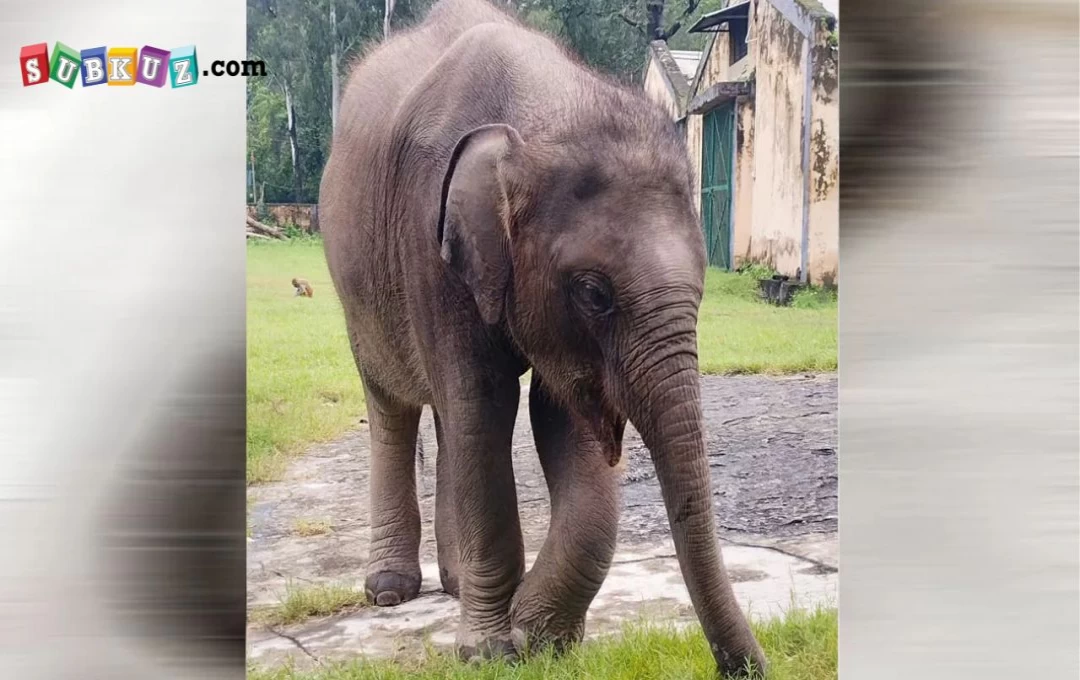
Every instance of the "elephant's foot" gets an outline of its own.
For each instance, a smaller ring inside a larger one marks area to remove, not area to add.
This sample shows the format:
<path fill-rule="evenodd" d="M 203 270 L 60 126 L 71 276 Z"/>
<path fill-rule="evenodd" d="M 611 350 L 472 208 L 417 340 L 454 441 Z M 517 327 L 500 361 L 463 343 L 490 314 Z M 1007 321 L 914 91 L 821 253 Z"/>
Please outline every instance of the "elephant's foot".
<path fill-rule="evenodd" d="M 528 597 L 527 587 L 523 586 L 515 596 L 511 609 L 511 637 L 518 652 L 523 654 L 535 652 L 551 646 L 559 654 L 568 647 L 581 641 L 584 635 L 585 615 L 567 611 L 560 611 L 557 606 Z"/>
<path fill-rule="evenodd" d="M 439 571 L 441 584 L 444 592 L 456 598 L 459 598 L 460 588 L 459 580 L 456 571 L 441 565 Z"/>
<path fill-rule="evenodd" d="M 458 656 L 462 661 L 471 662 L 492 659 L 501 659 L 509 661 L 513 661 L 518 658 L 517 651 L 514 644 L 510 638 L 504 635 L 486 636 L 470 633 L 459 633 L 456 647 Z"/>
<path fill-rule="evenodd" d="M 523 654 L 531 654 L 550 647 L 557 653 L 562 653 L 571 645 L 576 644 L 582 640 L 584 631 L 584 621 L 572 622 L 557 622 L 539 618 L 537 619 L 515 621 L 511 634 L 511 638 L 517 650 Z"/>
<path fill-rule="evenodd" d="M 421 582 L 421 574 L 418 567 L 414 570 L 391 570 L 383 569 L 369 572 L 365 584 L 366 595 L 369 603 L 379 606 L 395 606 L 416 598 L 419 593 Z"/>

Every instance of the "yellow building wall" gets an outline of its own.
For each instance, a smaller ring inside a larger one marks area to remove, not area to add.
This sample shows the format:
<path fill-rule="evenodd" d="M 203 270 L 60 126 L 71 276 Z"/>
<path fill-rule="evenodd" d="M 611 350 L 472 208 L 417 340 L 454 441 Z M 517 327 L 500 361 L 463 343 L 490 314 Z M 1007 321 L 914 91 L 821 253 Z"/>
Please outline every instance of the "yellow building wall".
<path fill-rule="evenodd" d="M 686 131 L 687 135 L 687 146 L 694 174 L 694 184 L 693 204 L 700 217 L 701 203 L 702 150 L 703 124 L 703 118 L 699 115 L 692 115 L 687 117 Z"/>
<path fill-rule="evenodd" d="M 781 274 L 795 276 L 802 264 L 802 228 L 805 183 L 802 163 L 803 117 L 806 83 L 804 66 L 807 46 L 802 35 L 769 2 L 757 2 L 751 29 L 755 58 L 755 109 L 753 123 L 753 177 L 751 229 L 748 258 L 755 262 L 769 265 Z"/>
<path fill-rule="evenodd" d="M 647 97 L 665 108 L 674 120 L 678 116 L 678 104 L 670 87 L 666 80 L 659 62 L 651 54 L 644 82 L 644 89 Z"/>
<path fill-rule="evenodd" d="M 736 111 L 736 145 L 734 179 L 734 196 L 732 236 L 734 257 L 733 266 L 738 268 L 747 262 L 749 258 L 753 221 L 754 155 L 754 128 L 755 102 L 751 97 L 738 100 Z"/>
<path fill-rule="evenodd" d="M 838 286 L 839 192 L 839 119 L 838 50 L 828 43 L 828 30 L 819 26 L 815 33 L 813 87 L 811 110 L 810 166 L 811 174 L 809 229 L 808 273 L 810 282 L 816 285 Z"/>
<path fill-rule="evenodd" d="M 715 36 L 710 53 L 702 74 L 702 84 L 698 92 L 703 92 L 709 85 L 729 80 L 728 74 L 730 70 L 729 61 L 730 48 L 729 43 L 730 37 L 727 32 L 718 32 Z"/>
<path fill-rule="evenodd" d="M 837 85 L 837 51 L 828 44 L 828 31 L 822 26 L 817 26 L 812 44 L 767 0 L 753 0 L 749 48 L 744 61 L 729 65 L 729 34 L 717 33 L 703 65 L 701 80 L 692 96 L 703 93 L 713 83 L 736 80 L 753 73 L 756 95 L 737 99 L 732 236 L 735 267 L 751 262 L 768 265 L 784 275 L 795 276 L 804 264 L 803 223 L 809 181 L 809 208 L 807 218 L 806 267 L 808 280 L 815 285 L 836 285 L 838 278 L 838 198 L 839 92 Z M 692 115 L 687 118 L 687 142 L 696 176 L 694 203 L 700 213 L 700 181 L 702 165 L 702 115 Z M 806 126 L 807 70 L 812 50 L 814 67 L 811 83 L 808 168 L 803 168 Z"/>

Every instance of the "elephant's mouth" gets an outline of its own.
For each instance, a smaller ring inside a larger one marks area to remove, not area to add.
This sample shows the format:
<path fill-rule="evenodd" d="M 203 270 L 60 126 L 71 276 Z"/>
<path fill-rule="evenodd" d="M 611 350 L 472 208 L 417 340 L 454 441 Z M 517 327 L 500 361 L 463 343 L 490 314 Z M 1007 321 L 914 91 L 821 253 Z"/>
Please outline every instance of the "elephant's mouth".
<path fill-rule="evenodd" d="M 588 432 L 590 436 L 586 438 L 594 443 L 595 447 L 589 447 L 595 453 L 597 447 L 609 466 L 614 467 L 620 462 L 622 454 L 622 440 L 627 419 L 622 415 L 600 405 L 594 399 L 587 407 L 573 409 L 575 425 L 581 431 Z"/>
<path fill-rule="evenodd" d="M 627 419 L 602 391 L 594 389 L 586 390 L 579 390 L 571 388 L 569 392 L 572 396 L 563 403 L 569 412 L 575 428 L 590 435 L 586 438 L 595 444 L 589 448 L 594 456 L 597 444 L 600 452 L 611 468 L 617 466 L 622 458 L 622 442 Z"/>
<path fill-rule="evenodd" d="M 620 462 L 622 454 L 622 440 L 626 422 L 626 418 L 616 414 L 605 413 L 601 419 L 598 434 L 602 449 L 610 467 L 615 467 Z"/>

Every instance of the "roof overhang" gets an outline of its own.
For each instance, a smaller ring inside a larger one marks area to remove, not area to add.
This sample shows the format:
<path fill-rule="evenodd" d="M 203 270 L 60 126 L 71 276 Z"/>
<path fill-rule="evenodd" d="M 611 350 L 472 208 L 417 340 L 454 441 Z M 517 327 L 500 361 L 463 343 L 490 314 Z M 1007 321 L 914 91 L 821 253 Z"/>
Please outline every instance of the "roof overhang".
<path fill-rule="evenodd" d="M 668 90 L 674 99 L 679 117 L 685 114 L 685 108 L 689 93 L 690 83 L 686 76 L 679 67 L 664 41 L 654 41 L 649 44 L 650 54 L 650 59 L 656 61 Z"/>
<path fill-rule="evenodd" d="M 733 20 L 749 20 L 750 0 L 743 0 L 742 2 L 734 3 L 723 9 L 701 16 L 696 23 L 687 30 L 691 33 L 716 32 L 722 30 L 720 26 Z"/>
<path fill-rule="evenodd" d="M 686 115 L 699 115 L 707 113 L 725 103 L 739 97 L 752 97 L 754 93 L 755 81 L 727 81 L 713 84 L 701 94 L 695 97 L 687 104 Z"/>

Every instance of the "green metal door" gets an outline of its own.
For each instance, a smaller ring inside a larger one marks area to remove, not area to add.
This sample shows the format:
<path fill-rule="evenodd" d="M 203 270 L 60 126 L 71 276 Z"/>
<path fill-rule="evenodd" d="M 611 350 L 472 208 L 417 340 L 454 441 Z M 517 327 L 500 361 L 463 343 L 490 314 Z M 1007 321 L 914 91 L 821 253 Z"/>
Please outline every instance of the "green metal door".
<path fill-rule="evenodd" d="M 733 182 L 732 177 L 734 102 L 729 102 L 706 114 L 703 121 L 701 214 L 709 265 L 727 269 L 731 269 L 731 203 Z"/>

